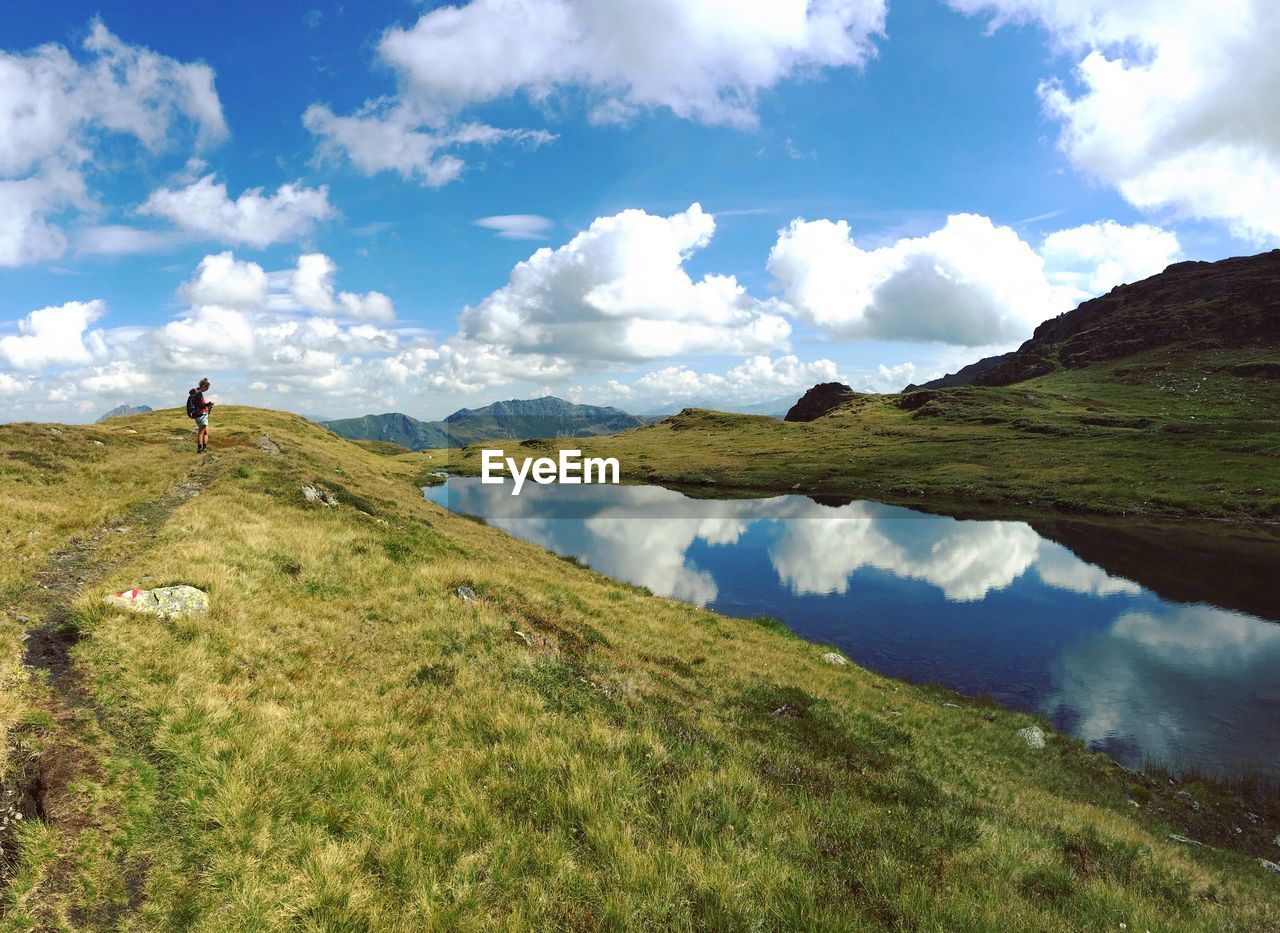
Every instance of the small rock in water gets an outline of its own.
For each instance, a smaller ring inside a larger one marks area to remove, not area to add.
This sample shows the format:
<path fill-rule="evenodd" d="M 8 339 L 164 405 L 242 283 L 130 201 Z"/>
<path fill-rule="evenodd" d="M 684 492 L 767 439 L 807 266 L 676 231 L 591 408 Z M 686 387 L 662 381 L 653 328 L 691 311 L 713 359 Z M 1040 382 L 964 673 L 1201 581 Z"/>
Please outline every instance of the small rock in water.
<path fill-rule="evenodd" d="M 197 588 L 185 584 L 148 590 L 133 589 L 103 597 L 105 603 L 134 611 L 168 617 L 208 612 L 210 607 L 209 596 Z"/>
<path fill-rule="evenodd" d="M 1017 730 L 1017 735 L 1024 743 L 1029 748 L 1035 750 L 1046 748 L 1046 737 L 1044 732 L 1039 726 L 1031 726 Z"/>
<path fill-rule="evenodd" d="M 1169 834 L 1166 838 L 1170 841 L 1186 845 L 1201 847 L 1205 845 L 1200 842 L 1179 834 Z"/>
<path fill-rule="evenodd" d="M 825 662 L 836 665 L 847 665 L 849 662 L 847 658 L 837 652 L 826 652 L 820 658 Z"/>
<path fill-rule="evenodd" d="M 472 602 L 476 600 L 476 593 L 469 587 L 465 586 L 461 586 L 456 589 L 457 596 L 466 602 Z"/>
<path fill-rule="evenodd" d="M 1257 861 L 1263 870 L 1269 873 L 1276 873 L 1280 874 L 1280 865 L 1266 859 L 1260 858 Z"/>

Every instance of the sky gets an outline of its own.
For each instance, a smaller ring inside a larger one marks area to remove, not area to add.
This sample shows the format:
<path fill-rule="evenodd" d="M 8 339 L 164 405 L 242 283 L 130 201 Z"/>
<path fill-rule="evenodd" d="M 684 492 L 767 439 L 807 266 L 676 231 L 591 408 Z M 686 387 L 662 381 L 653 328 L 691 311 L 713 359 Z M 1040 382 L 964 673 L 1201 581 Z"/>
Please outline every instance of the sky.
<path fill-rule="evenodd" d="M 90 421 L 119 403 L 175 408 L 203 375 L 218 402 L 281 408 L 321 418 L 398 410 L 425 419 L 498 399 L 552 395 L 649 414 L 697 404 L 742 411 L 796 397 L 815 382 L 838 380 L 864 391 L 894 391 L 1020 344 L 1041 321 L 1175 262 L 1255 253 L 1280 246 L 1280 5 L 1260 0 L 696 0 L 516 0 L 175 4 L 9 2 L 0 33 L 0 420 Z"/>

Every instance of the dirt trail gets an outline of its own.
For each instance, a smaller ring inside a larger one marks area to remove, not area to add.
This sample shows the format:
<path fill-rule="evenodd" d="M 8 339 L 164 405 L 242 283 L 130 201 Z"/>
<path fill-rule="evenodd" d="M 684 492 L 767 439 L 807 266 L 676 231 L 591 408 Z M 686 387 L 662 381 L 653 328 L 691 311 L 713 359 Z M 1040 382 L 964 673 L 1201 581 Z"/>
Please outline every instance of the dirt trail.
<path fill-rule="evenodd" d="M 84 538 L 72 538 L 65 549 L 54 554 L 46 567 L 33 575 L 39 590 L 35 608 L 43 617 L 43 623 L 27 631 L 23 662 L 30 669 L 48 671 L 50 684 L 59 699 L 74 707 L 82 707 L 90 701 L 76 682 L 70 651 L 80 636 L 69 624 L 71 604 L 85 588 L 99 583 L 129 557 L 141 551 L 154 540 L 166 520 L 181 504 L 198 495 L 214 477 L 217 460 L 192 469 L 184 480 L 172 487 L 160 498 L 137 505 L 118 521 L 100 527 Z M 111 561 L 97 559 L 97 549 L 110 535 L 123 535 L 128 543 L 128 549 Z"/>
<path fill-rule="evenodd" d="M 70 652 L 81 636 L 75 627 L 71 608 L 82 592 L 97 585 L 152 544 L 170 515 L 214 481 L 219 471 L 217 456 L 211 456 L 189 470 L 186 476 L 157 499 L 138 504 L 124 516 L 81 537 L 72 537 L 65 548 L 51 555 L 44 567 L 33 574 L 34 591 L 26 595 L 25 614 L 15 614 L 21 623 L 31 616 L 41 621 L 24 634 L 23 665 L 33 672 L 47 671 L 49 690 L 41 704 L 55 725 L 40 751 L 24 760 L 14 754 L 15 771 L 0 791 L 0 808 L 57 826 L 64 840 L 63 852 L 75 837 L 98 822 L 70 788 L 77 779 L 102 773 L 89 733 L 94 729 L 108 733 L 105 717 L 81 682 Z M 93 928 L 113 927 L 123 913 L 141 906 L 141 879 L 128 885 L 130 903 L 101 915 L 74 918 Z M 7 829 L 16 822 L 11 817 L 0 830 L 0 891 L 5 887 L 19 860 L 15 843 Z M 114 549 L 111 558 L 99 558 L 98 549 L 111 536 L 124 540 L 124 547 Z M 51 883 L 68 867 L 53 866 Z"/>

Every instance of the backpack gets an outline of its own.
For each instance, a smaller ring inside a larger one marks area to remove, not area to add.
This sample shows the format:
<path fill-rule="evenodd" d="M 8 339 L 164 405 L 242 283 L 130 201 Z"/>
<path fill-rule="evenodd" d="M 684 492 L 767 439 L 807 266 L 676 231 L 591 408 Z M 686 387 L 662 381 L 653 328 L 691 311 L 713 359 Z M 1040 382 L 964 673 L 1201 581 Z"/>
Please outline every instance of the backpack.
<path fill-rule="evenodd" d="M 200 413 L 197 403 L 197 395 L 193 389 L 189 394 L 186 404 L 186 413 L 189 418 L 196 419 Z"/>

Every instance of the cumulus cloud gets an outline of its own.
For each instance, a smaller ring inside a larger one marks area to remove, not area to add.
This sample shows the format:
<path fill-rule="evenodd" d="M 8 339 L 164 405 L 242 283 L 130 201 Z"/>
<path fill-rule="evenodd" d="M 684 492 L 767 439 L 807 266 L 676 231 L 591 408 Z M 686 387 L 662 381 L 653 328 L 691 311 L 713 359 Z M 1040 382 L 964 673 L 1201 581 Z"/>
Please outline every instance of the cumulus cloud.
<path fill-rule="evenodd" d="M 624 390 L 626 394 L 658 406 L 679 402 L 695 401 L 705 404 L 747 405 L 775 399 L 780 395 L 798 392 L 820 382 L 840 381 L 844 379 L 835 363 L 828 359 L 801 361 L 796 355 L 786 354 L 779 356 L 755 355 L 732 367 L 723 373 L 699 372 L 685 365 L 672 365 L 644 374 Z"/>
<path fill-rule="evenodd" d="M 572 374 L 575 368 L 568 360 L 552 355 L 529 353 L 514 353 L 507 348 L 454 337 L 439 345 L 418 341 L 392 357 L 379 361 L 376 368 L 381 378 L 392 384 L 418 391 L 469 392 L 523 381 L 536 383 L 557 382 Z"/>
<path fill-rule="evenodd" d="M 784 348 L 791 326 L 771 305 L 751 298 L 733 276 L 707 275 L 695 282 L 684 269 L 686 259 L 709 242 L 715 230 L 714 219 L 695 204 L 686 211 L 663 218 L 633 209 L 597 220 L 562 247 L 540 249 L 513 270 L 508 284 L 462 312 L 460 334 L 469 339 L 519 352 L 540 353 L 598 361 L 651 358 L 684 353 L 746 353 Z"/>
<path fill-rule="evenodd" d="M 196 147 L 220 141 L 227 132 L 210 67 L 197 63 L 182 63 L 142 47 L 125 44 L 96 19 L 82 45 L 83 60 L 78 60 L 65 47 L 50 43 L 21 54 L 0 51 L 0 265 L 22 265 L 57 257 L 65 251 L 68 239 L 54 218 L 66 211 L 91 207 L 82 173 L 106 138 L 127 137 L 155 156 L 186 135 Z"/>
<path fill-rule="evenodd" d="M 362 295 L 349 292 L 334 293 L 333 278 L 337 268 L 333 260 L 320 252 L 301 256 L 290 278 L 289 291 L 293 299 L 306 310 L 324 314 L 338 314 L 363 320 L 388 322 L 394 319 L 394 305 L 386 295 L 376 291 L 371 291 Z"/>
<path fill-rule="evenodd" d="M 268 277 L 262 267 L 253 262 L 237 260 L 229 250 L 215 255 L 207 255 L 200 261 L 194 277 L 179 290 L 193 306 L 215 305 L 241 309 L 256 309 L 265 306 L 268 292 Z"/>
<path fill-rule="evenodd" d="M 410 96 L 458 108 L 523 92 L 538 100 L 561 88 L 576 86 L 588 89 L 596 99 L 594 115 L 601 120 L 625 119 L 639 109 L 663 107 L 682 117 L 711 123 L 752 124 L 757 94 L 792 76 L 811 74 L 817 68 L 861 66 L 873 53 L 872 38 L 884 29 L 884 0 L 776 0 L 744 3 L 739 0 L 662 0 L 647 4 L 601 4 L 583 0 L 473 0 L 464 6 L 435 9 L 423 15 L 411 29 L 390 29 L 380 42 L 379 53 L 398 73 Z"/>
<path fill-rule="evenodd" d="M 1280 723 L 1269 695 L 1274 689 L 1276 664 L 1280 662 L 1280 628 L 1271 622 L 1202 605 L 1172 606 L 1123 613 L 1108 627 L 1067 647 L 1054 673 L 1055 694 L 1049 698 L 1047 713 L 1073 721 L 1073 732 L 1089 744 L 1135 766 L 1154 761 L 1176 768 L 1190 761 L 1215 762 L 1225 774 L 1274 773 L 1274 748 L 1280 740 Z"/>
<path fill-rule="evenodd" d="M 712 124 L 754 125 L 758 95 L 788 78 L 807 77 L 826 67 L 861 67 L 874 52 L 872 39 L 884 30 L 885 0 L 661 0 L 646 4 L 602 4 L 584 0 L 474 0 L 461 6 L 446 6 L 424 13 L 411 28 L 390 28 L 379 42 L 378 55 L 398 76 L 398 95 L 370 101 L 351 116 L 338 116 L 327 105 L 315 104 L 304 114 L 304 125 L 319 138 L 321 157 L 343 157 L 368 175 L 386 169 L 435 187 L 456 179 L 465 168 L 461 147 L 511 142 L 539 145 L 555 138 L 543 130 L 501 129 L 459 118 L 468 107 L 521 93 L 538 103 L 561 91 L 579 91 L 590 101 L 590 116 L 597 122 L 623 122 L 644 110 L 664 108 L 684 118 Z"/>
<path fill-rule="evenodd" d="M 967 13 L 991 13 L 993 29 L 1007 22 L 1036 22 L 1049 31 L 1055 44 L 1079 57 L 1071 83 L 1055 76 L 1038 87 L 1046 111 L 1062 123 L 1060 147 L 1075 166 L 1117 189 L 1138 208 L 1222 221 L 1236 235 L 1259 244 L 1280 240 L 1280 112 L 1273 103 L 1280 95 L 1280 6 L 1270 0 L 1237 0 L 1215 4 L 1177 0 L 1117 4 L 1106 0 L 947 0 L 952 7 Z"/>
<path fill-rule="evenodd" d="M 873 250 L 859 248 L 846 221 L 797 219 L 781 232 L 767 263 L 781 288 L 786 302 L 802 319 L 836 336 L 982 346 L 1005 344 L 1025 339 L 1035 325 L 1116 284 L 1158 273 L 1180 251 L 1174 234 L 1144 225 L 1127 227 L 1108 221 L 1051 234 L 1038 252 L 1010 227 L 999 226 L 980 214 L 951 215 L 940 230 Z"/>
<path fill-rule="evenodd" d="M 329 202 L 327 185 L 312 189 L 298 184 L 282 184 L 273 195 L 265 196 L 262 188 L 250 188 L 233 200 L 229 197 L 226 186 L 211 173 L 182 188 L 155 190 L 139 209 L 140 214 L 165 218 L 184 230 L 219 241 L 262 248 L 275 243 L 293 241 L 309 233 L 316 223 L 334 217 L 336 212 Z"/>
<path fill-rule="evenodd" d="M 106 312 L 106 304 L 99 299 L 86 302 L 71 301 L 62 305 L 46 307 L 32 312 L 20 320 L 18 334 L 0 338 L 0 360 L 13 369 L 37 371 L 50 366 L 85 364 L 104 354 L 105 346 L 100 331 L 89 331 L 89 327 Z"/>
<path fill-rule="evenodd" d="M 53 218 L 69 208 L 88 206 L 88 201 L 82 176 L 78 171 L 52 166 L 28 178 L 0 180 L 0 267 L 20 266 L 55 258 L 63 254 L 67 245 L 67 236 Z"/>
<path fill-rule="evenodd" d="M 1046 237 L 1039 251 L 1051 282 L 1065 290 L 1075 302 L 1103 293 L 1117 284 L 1141 280 L 1162 270 L 1181 256 L 1181 248 L 1176 235 L 1169 231 L 1143 224 L 1127 226 L 1108 220 L 1056 232 Z"/>

